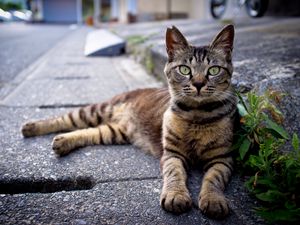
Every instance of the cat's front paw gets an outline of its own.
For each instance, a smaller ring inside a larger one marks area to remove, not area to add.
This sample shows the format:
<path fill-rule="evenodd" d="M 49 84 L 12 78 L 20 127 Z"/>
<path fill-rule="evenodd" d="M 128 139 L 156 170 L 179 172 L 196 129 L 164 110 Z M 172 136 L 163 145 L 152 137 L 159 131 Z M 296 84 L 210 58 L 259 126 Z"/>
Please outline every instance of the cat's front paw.
<path fill-rule="evenodd" d="M 32 137 L 37 135 L 38 134 L 38 130 L 37 126 L 35 122 L 29 122 L 27 123 L 26 123 L 22 126 L 21 131 L 24 137 Z"/>
<path fill-rule="evenodd" d="M 220 219 L 226 217 L 229 213 L 229 208 L 228 203 L 224 195 L 221 194 L 216 192 L 212 192 L 214 193 L 208 193 L 202 196 L 200 196 L 199 203 L 199 207 L 202 212 L 203 213 L 209 217 L 217 219 Z"/>
<path fill-rule="evenodd" d="M 191 207 L 192 205 L 192 201 L 188 191 L 163 191 L 161 195 L 160 202 L 161 206 L 164 210 L 178 214 L 188 211 Z"/>
<path fill-rule="evenodd" d="M 61 155 L 65 155 L 69 153 L 73 148 L 69 139 L 63 135 L 58 135 L 54 137 L 52 144 L 52 148 L 56 154 Z"/>

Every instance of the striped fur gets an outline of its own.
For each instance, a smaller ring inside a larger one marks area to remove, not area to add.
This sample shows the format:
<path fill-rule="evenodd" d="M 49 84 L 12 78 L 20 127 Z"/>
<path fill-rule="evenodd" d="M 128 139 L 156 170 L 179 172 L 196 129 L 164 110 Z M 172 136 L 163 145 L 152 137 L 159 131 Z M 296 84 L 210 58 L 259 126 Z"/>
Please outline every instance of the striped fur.
<path fill-rule="evenodd" d="M 197 47 L 189 45 L 183 35 L 174 27 L 167 30 L 166 39 L 167 51 L 169 58 L 165 68 L 165 72 L 169 85 L 168 89 L 142 89 L 129 92 L 116 96 L 109 101 L 84 107 L 59 117 L 26 123 L 22 128 L 23 137 L 28 137 L 63 131 L 70 131 L 54 137 L 52 145 L 54 151 L 60 155 L 64 155 L 77 148 L 90 145 L 107 144 L 133 144 L 141 148 L 145 151 L 161 158 L 161 170 L 163 178 L 163 187 L 161 195 L 161 205 L 165 210 L 176 213 L 181 213 L 192 207 L 192 201 L 186 183 L 188 170 L 191 166 L 202 164 L 205 172 L 199 197 L 199 207 L 202 212 L 211 217 L 220 218 L 225 216 L 230 212 L 223 192 L 233 170 L 233 161 L 229 150 L 232 143 L 233 133 L 233 123 L 236 110 L 236 99 L 233 93 L 230 82 L 233 69 L 231 61 L 231 55 L 234 33 L 233 26 L 226 26 L 216 37 L 209 46 Z M 190 70 L 189 74 L 183 74 L 180 70 L 181 66 L 187 66 Z M 218 74 L 213 76 L 209 71 L 213 67 L 217 67 Z"/>

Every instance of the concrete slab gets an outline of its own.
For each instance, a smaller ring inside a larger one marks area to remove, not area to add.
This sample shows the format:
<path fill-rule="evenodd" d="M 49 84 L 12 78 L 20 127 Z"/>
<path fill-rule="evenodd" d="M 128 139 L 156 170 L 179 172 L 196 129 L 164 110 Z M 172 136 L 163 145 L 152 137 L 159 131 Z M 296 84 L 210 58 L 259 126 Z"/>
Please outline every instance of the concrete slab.
<path fill-rule="evenodd" d="M 125 42 L 123 39 L 109 31 L 104 29 L 99 29 L 101 30 L 92 31 L 87 35 L 84 53 L 86 57 L 87 56 L 112 56 L 121 55 L 119 54 L 125 53 Z"/>
<path fill-rule="evenodd" d="M 8 206 L 1 211 L 0 222 L 3 224 L 31 224 L 35 223 L 42 224 L 211 224 L 201 216 L 197 210 L 193 209 L 192 213 L 179 216 L 175 216 L 167 213 L 156 206 L 159 201 L 159 192 L 162 184 L 157 180 L 151 180 L 147 181 L 138 181 L 98 184 L 93 191 L 62 192 L 50 194 L 29 194 L 8 196 L 0 195 L 0 204 Z"/>
<path fill-rule="evenodd" d="M 120 36 L 126 39 L 133 36 L 139 35 L 145 37 L 150 37 L 149 41 L 151 42 L 153 39 L 157 39 L 160 43 L 165 36 L 166 28 L 174 25 L 179 28 L 182 32 L 192 34 L 193 37 L 204 35 L 208 33 L 215 28 L 224 26 L 223 21 L 212 20 L 208 20 L 184 19 L 177 19 L 175 20 L 171 20 L 150 22 L 138 23 L 127 25 L 117 25 L 111 28 L 113 32 L 115 32 Z M 261 25 L 267 24 L 275 20 L 274 18 L 268 17 L 264 17 L 259 19 L 247 18 L 233 18 L 226 21 L 231 21 L 236 25 L 241 27 L 245 27 Z"/>
<path fill-rule="evenodd" d="M 239 224 L 252 225 L 256 224 L 260 225 L 265 223 L 255 216 L 254 212 L 249 208 L 251 200 L 248 195 L 241 191 L 239 180 L 235 178 L 231 183 L 229 187 L 232 194 L 229 197 L 232 210 L 230 216 L 224 220 L 218 221 L 209 219 L 201 214 L 197 207 L 196 197 L 194 197 L 194 204 L 192 210 L 184 214 L 178 216 L 166 212 L 159 207 L 159 195 L 162 184 L 159 179 L 147 179 L 100 183 L 91 190 L 60 192 L 44 194 L 38 193 L 31 194 L 31 193 L 12 195 L 0 195 L 0 223 L 3 224 L 160 224 L 168 224 L 172 225 L 179 224 L 201 224 L 212 225 Z"/>
<path fill-rule="evenodd" d="M 20 85 L 20 86 L 1 103 L 10 106 L 33 106 L 40 107 L 38 106 L 65 105 L 83 105 L 105 101 L 117 94 L 124 92 L 128 90 L 124 82 L 118 77 L 114 78 L 119 81 L 115 83 L 114 79 L 94 79 L 88 76 L 76 75 L 69 77 L 56 77 L 53 79 L 39 79 L 27 80 Z"/>

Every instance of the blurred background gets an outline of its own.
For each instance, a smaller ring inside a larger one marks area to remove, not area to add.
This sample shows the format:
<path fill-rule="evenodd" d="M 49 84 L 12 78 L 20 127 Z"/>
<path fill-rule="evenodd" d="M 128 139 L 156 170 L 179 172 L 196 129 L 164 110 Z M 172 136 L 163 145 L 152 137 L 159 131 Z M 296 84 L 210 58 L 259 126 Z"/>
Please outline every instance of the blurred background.
<path fill-rule="evenodd" d="M 102 22 L 111 22 L 130 23 L 148 21 L 155 21 L 160 20 L 185 18 L 198 19 L 208 19 L 212 17 L 210 9 L 212 2 L 226 2 L 221 0 L 210 1 L 208 0 L 144 0 L 0 0 L 0 21 L 4 22 L 9 21 L 22 21 L 33 22 L 56 23 L 85 23 L 91 25 L 97 25 Z M 296 0 L 270 0 L 265 15 L 272 16 L 300 16 L 300 1 Z M 225 16 L 231 16 L 234 14 L 245 15 L 244 11 L 237 12 L 236 5 L 246 1 L 240 0 L 230 0 L 226 9 Z"/>
<path fill-rule="evenodd" d="M 264 24 L 267 28 L 273 27 L 271 32 L 265 29 L 266 34 L 270 35 L 275 32 L 279 35 L 285 34 L 291 36 L 292 31 L 298 38 L 297 18 L 300 14 L 300 0 L 294 0 L 19 0 L 18 0 L 0 0 L 0 97 L 8 94 L 8 92 L 3 93 L 3 87 L 9 83 L 22 71 L 51 49 L 68 35 L 73 35 L 72 31 L 77 30 L 79 34 L 100 28 L 104 28 L 124 39 L 127 53 L 131 53 L 154 74 L 163 74 L 163 68 L 165 60 L 164 33 L 167 26 L 176 25 L 182 30 L 189 40 L 198 42 L 204 34 L 211 35 L 226 23 L 234 23 L 237 28 L 247 29 L 254 26 L 260 27 Z M 256 40 L 253 33 L 251 33 L 252 40 L 243 39 L 242 46 L 246 46 Z M 72 46 L 81 46 L 80 52 L 83 53 L 82 49 L 86 40 L 74 42 Z M 107 43 L 112 39 L 101 36 L 98 42 Z M 135 44 L 143 44 L 144 48 L 140 50 Z M 278 27 L 279 22 L 283 24 L 284 30 Z M 271 37 L 274 39 L 283 40 L 282 37 Z M 144 52 L 145 49 L 147 54 L 135 54 L 139 52 Z M 133 42 L 134 50 L 129 48 Z M 156 53 L 163 56 L 163 58 L 158 57 Z M 154 63 L 159 60 L 158 66 Z M 121 48 L 118 52 L 124 52 Z M 150 64 L 148 58 L 152 58 Z"/>

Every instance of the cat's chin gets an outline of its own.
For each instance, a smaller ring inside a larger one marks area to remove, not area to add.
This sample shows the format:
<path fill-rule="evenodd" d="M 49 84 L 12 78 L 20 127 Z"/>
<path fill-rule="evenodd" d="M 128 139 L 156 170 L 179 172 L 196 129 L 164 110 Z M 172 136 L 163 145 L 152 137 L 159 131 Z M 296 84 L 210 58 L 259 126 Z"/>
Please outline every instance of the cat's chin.
<path fill-rule="evenodd" d="M 189 96 L 188 99 L 192 104 L 192 102 L 197 105 L 200 103 L 205 103 L 209 102 L 214 101 L 214 97 L 213 99 L 211 95 L 207 96 L 209 95 L 206 96 L 202 95 L 198 95 L 196 96 Z"/>
<path fill-rule="evenodd" d="M 211 93 L 196 93 L 193 95 L 188 96 L 190 99 L 198 103 L 200 103 L 210 101 L 213 99 L 213 94 Z"/>

